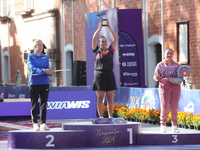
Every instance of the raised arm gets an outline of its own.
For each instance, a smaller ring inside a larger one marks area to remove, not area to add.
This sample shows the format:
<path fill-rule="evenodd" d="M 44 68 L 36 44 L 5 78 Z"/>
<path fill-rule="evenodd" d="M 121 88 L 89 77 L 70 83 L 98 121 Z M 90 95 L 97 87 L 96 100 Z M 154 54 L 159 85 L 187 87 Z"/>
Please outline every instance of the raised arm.
<path fill-rule="evenodd" d="M 109 28 L 112 35 L 113 40 L 111 44 L 113 49 L 116 50 L 116 46 L 118 38 L 117 37 L 117 36 L 111 27 L 108 21 L 108 28 Z"/>
<path fill-rule="evenodd" d="M 100 21 L 98 29 L 96 30 L 93 36 L 92 41 L 92 49 L 96 49 L 97 43 L 98 45 L 97 38 L 101 30 L 102 26 L 101 21 Z"/>

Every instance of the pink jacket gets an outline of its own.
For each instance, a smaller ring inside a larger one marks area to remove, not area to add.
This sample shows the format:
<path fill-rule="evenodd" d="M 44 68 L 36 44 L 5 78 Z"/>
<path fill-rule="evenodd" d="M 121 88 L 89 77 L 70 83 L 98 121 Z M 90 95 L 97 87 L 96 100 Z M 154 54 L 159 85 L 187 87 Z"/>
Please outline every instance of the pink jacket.
<path fill-rule="evenodd" d="M 161 78 L 161 79 L 156 77 L 157 68 L 159 67 L 166 66 L 170 66 L 166 64 L 168 63 L 164 60 L 164 61 L 161 62 L 157 64 L 156 68 L 155 69 L 153 80 L 154 78 L 154 80 L 159 82 L 159 88 L 167 89 L 172 88 L 180 88 L 180 84 L 175 84 L 171 82 L 170 82 L 168 78 Z M 178 64 L 178 66 L 180 65 L 176 62 L 174 61 L 169 65 L 172 66 L 177 66 Z"/>

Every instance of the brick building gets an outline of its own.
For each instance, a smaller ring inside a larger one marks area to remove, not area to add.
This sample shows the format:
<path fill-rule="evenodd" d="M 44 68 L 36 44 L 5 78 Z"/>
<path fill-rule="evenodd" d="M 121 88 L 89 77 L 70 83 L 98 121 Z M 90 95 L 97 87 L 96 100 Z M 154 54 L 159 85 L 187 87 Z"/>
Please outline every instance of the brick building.
<path fill-rule="evenodd" d="M 72 81 L 73 61 L 86 61 L 85 42 L 85 14 L 113 8 L 124 9 L 142 9 L 143 33 L 144 40 L 145 68 L 145 82 L 147 87 L 155 87 L 156 83 L 152 79 L 155 66 L 158 62 L 162 60 L 162 50 L 170 46 L 175 52 L 174 59 L 182 64 L 190 64 L 191 77 L 186 79 L 188 88 L 200 89 L 200 75 L 198 59 L 200 48 L 199 42 L 200 38 L 197 33 L 198 33 L 200 21 L 199 13 L 200 1 L 196 0 L 189 1 L 187 0 L 178 0 L 174 1 L 170 0 L 0 0 L 0 17 L 0 59 L 0 84 L 11 85 L 15 85 L 16 73 L 20 71 L 22 85 L 28 85 L 28 76 L 29 72 L 26 63 L 26 56 L 30 53 L 32 48 L 31 43 L 32 39 L 37 38 L 42 39 L 46 47 L 47 47 L 46 52 L 50 57 L 51 66 L 58 69 L 65 68 L 71 69 L 71 71 L 65 72 L 59 72 L 52 77 L 52 86 L 72 85 Z"/>

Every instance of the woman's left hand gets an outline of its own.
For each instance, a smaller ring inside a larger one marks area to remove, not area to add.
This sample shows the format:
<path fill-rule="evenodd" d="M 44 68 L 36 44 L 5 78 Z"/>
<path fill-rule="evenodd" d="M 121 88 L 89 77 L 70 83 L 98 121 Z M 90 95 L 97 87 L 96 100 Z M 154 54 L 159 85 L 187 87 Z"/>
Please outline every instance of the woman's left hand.
<path fill-rule="evenodd" d="M 45 73 L 51 75 L 54 73 L 54 69 L 45 69 Z"/>

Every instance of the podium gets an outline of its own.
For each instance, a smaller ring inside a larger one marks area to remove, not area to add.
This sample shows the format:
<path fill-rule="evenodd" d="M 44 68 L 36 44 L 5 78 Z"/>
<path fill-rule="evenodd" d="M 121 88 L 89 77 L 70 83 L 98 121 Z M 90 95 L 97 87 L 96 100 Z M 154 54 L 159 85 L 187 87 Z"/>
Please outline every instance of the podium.
<path fill-rule="evenodd" d="M 200 144 L 200 131 L 173 133 L 169 131 L 165 134 L 159 133 L 159 126 L 157 127 L 158 131 L 153 130 L 149 131 L 142 130 L 142 124 L 139 122 L 131 122 L 112 124 L 93 124 L 92 121 L 86 121 L 84 122 L 73 122 L 63 123 L 61 128 L 54 128 L 48 131 L 17 130 L 9 131 L 8 136 L 8 148 L 29 149 L 45 149 L 70 148 L 93 147 L 116 147 L 123 146 L 146 145 L 173 145 L 196 144 Z M 109 118 L 105 118 L 106 121 Z"/>

